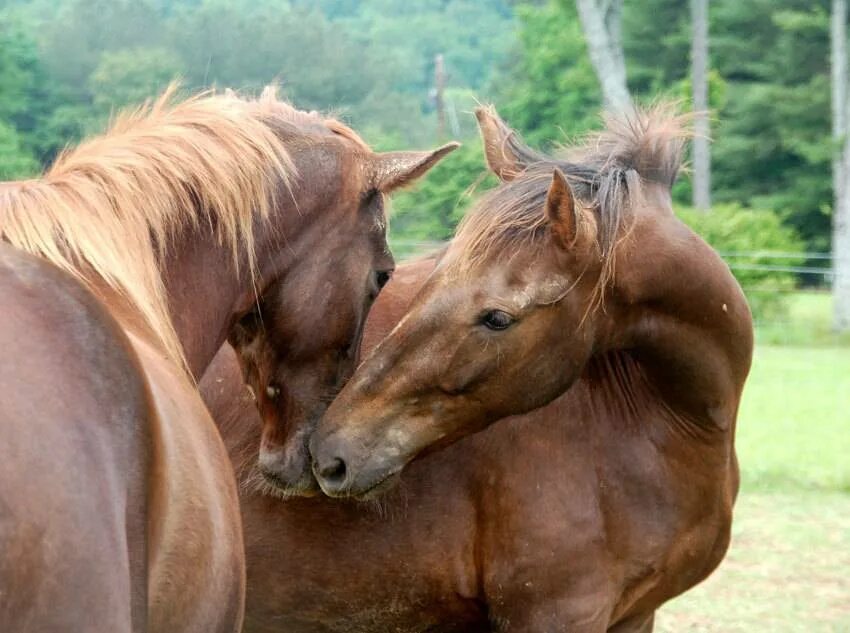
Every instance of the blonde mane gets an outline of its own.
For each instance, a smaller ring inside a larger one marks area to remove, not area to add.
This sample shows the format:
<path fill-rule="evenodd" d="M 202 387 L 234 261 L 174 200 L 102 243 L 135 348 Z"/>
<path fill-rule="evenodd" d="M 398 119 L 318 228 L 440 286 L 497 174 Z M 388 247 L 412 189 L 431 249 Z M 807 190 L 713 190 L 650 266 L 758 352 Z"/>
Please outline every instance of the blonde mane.
<path fill-rule="evenodd" d="M 175 100 L 176 86 L 169 87 L 158 99 L 117 117 L 108 132 L 62 154 L 41 178 L 0 189 L 0 238 L 18 248 L 40 256 L 90 284 L 101 281 L 124 296 L 139 311 L 170 357 L 186 369 L 185 355 L 172 323 L 162 273 L 162 263 L 182 231 L 211 226 L 219 243 L 231 250 L 237 263 L 240 253 L 247 253 L 252 276 L 254 272 L 253 220 L 269 216 L 276 191 L 295 175 L 294 166 L 272 123 L 279 121 L 297 125 L 303 116 L 315 123 L 326 123 L 315 114 L 303 113 L 277 99 L 273 90 L 266 90 L 258 100 L 242 99 L 230 91 L 223 94 L 203 93 L 182 101 Z"/>

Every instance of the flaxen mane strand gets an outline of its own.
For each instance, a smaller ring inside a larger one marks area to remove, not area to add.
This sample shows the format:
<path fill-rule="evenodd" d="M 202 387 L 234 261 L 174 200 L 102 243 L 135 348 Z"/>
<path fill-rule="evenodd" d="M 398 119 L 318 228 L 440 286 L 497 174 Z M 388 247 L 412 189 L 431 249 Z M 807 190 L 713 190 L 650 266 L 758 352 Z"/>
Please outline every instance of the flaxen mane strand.
<path fill-rule="evenodd" d="M 253 219 L 269 215 L 275 188 L 294 173 L 292 163 L 281 141 L 263 120 L 266 109 L 232 94 L 218 95 L 206 93 L 176 103 L 174 85 L 155 101 L 118 117 L 108 132 L 62 154 L 43 177 L 0 190 L 0 239 L 42 257 L 88 282 L 99 278 L 128 299 L 139 310 L 171 358 L 186 368 L 185 358 L 169 314 L 161 267 L 175 237 L 183 230 L 209 224 L 236 259 L 242 247 L 248 254 L 253 273 Z"/>

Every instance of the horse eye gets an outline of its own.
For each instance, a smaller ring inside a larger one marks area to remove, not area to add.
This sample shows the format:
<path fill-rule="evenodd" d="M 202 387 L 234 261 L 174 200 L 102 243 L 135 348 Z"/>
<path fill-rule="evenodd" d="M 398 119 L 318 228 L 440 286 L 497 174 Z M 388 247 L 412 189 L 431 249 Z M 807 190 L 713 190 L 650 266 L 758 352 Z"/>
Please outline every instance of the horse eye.
<path fill-rule="evenodd" d="M 515 319 L 509 314 L 501 310 L 489 310 L 482 315 L 480 321 L 486 328 L 493 330 L 503 330 L 507 328 L 515 322 Z"/>
<path fill-rule="evenodd" d="M 379 289 L 383 288 L 387 284 L 391 278 L 393 270 L 387 270 L 383 271 L 376 271 L 376 282 Z"/>

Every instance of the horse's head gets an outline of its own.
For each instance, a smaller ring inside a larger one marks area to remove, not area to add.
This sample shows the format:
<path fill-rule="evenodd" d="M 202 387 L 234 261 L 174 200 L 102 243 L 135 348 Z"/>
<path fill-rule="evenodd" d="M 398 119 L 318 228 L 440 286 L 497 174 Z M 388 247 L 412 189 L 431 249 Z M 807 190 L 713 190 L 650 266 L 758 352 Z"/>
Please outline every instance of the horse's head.
<path fill-rule="evenodd" d="M 372 494 L 388 486 L 396 474 L 421 451 L 448 444 L 503 417 L 528 411 L 555 399 L 575 381 L 598 344 L 610 334 L 612 321 L 607 305 L 617 242 L 623 238 L 640 185 L 634 162 L 641 157 L 628 155 L 630 136 L 607 145 L 605 136 L 576 163 L 545 157 L 524 146 L 490 109 L 477 111 L 489 166 L 503 184 L 481 199 L 459 228 L 457 235 L 402 321 L 363 363 L 325 415 L 311 441 L 315 473 L 323 490 L 331 496 Z"/>
<path fill-rule="evenodd" d="M 281 191 L 278 206 L 308 218 L 297 233 L 280 235 L 278 249 L 262 249 L 273 254 L 265 270 L 276 269 L 275 257 L 285 262 L 285 275 L 269 274 L 270 280 L 260 288 L 260 299 L 238 322 L 228 338 L 240 354 L 246 379 L 255 394 L 264 420 L 258 470 L 277 493 L 308 494 L 317 490 L 311 471 L 307 440 L 321 414 L 350 376 L 365 319 L 375 297 L 393 273 L 394 262 L 386 241 L 385 195 L 416 179 L 457 146 L 453 143 L 433 151 L 373 153 L 354 133 L 335 121 L 320 121 L 308 114 L 297 125 L 278 123 L 299 177 L 291 183 L 291 190 Z"/>

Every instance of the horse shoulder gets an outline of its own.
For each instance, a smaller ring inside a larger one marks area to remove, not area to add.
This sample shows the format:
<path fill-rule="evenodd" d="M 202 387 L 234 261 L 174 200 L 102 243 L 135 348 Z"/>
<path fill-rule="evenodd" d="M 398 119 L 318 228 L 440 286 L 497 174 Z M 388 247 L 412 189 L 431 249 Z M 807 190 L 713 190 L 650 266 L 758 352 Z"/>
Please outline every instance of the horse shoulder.
<path fill-rule="evenodd" d="M 131 339 L 141 361 L 151 392 L 155 413 L 151 427 L 152 458 L 150 543 L 149 547 L 151 628 L 155 631 L 235 631 L 240 627 L 244 606 L 245 569 L 241 522 L 234 473 L 219 432 L 195 385 L 147 339 L 131 333 Z"/>

